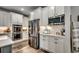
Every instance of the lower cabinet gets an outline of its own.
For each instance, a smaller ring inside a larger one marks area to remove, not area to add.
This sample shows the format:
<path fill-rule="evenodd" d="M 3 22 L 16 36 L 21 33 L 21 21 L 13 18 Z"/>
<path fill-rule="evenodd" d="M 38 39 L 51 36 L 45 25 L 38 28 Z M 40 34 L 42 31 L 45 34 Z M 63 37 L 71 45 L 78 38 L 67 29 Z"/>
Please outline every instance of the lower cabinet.
<path fill-rule="evenodd" d="M 48 50 L 48 43 L 47 45 L 48 41 L 46 40 L 48 40 L 46 36 L 42 35 L 44 36 L 40 36 L 40 48 L 43 49 Z"/>
<path fill-rule="evenodd" d="M 12 51 L 12 45 L 8 45 L 8 46 L 1 47 L 0 49 L 0 53 L 11 53 Z"/>
<path fill-rule="evenodd" d="M 58 53 L 64 53 L 64 42 L 63 44 L 64 40 L 63 42 L 64 38 L 60 37 L 50 36 L 45 35 L 47 36 L 43 35 L 41 35 L 40 38 L 40 48 L 45 50 L 49 52 Z"/>
<path fill-rule="evenodd" d="M 55 45 L 54 41 L 55 43 L 54 37 L 48 36 L 49 40 L 48 38 L 48 50 L 51 52 L 55 52 Z"/>
<path fill-rule="evenodd" d="M 64 45 L 63 40 L 65 39 L 59 38 L 55 38 L 55 52 L 58 53 L 64 53 Z"/>

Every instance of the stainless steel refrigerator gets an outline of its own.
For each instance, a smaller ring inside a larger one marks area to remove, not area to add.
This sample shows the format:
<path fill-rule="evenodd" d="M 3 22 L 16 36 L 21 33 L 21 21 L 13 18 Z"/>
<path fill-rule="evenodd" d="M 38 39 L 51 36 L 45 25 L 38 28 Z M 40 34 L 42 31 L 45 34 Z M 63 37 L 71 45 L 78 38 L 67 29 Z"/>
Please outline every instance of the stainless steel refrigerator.
<path fill-rule="evenodd" d="M 29 42 L 28 42 L 30 46 L 36 49 L 38 49 L 40 44 L 39 45 L 40 40 L 40 36 L 39 29 L 40 31 L 39 23 L 39 19 L 37 19 L 29 21 L 29 27 L 28 25 L 29 29 L 29 32 L 28 30 L 29 34 Z"/>

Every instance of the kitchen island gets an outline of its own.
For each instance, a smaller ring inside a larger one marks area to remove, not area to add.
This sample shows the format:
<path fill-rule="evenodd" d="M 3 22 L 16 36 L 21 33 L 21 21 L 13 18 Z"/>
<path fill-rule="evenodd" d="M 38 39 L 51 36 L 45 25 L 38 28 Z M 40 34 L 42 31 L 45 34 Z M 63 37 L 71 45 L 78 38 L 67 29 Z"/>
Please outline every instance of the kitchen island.
<path fill-rule="evenodd" d="M 11 38 L 10 38 L 6 35 L 0 35 L 0 53 L 11 53 L 12 51 L 12 43 L 13 43 Z"/>

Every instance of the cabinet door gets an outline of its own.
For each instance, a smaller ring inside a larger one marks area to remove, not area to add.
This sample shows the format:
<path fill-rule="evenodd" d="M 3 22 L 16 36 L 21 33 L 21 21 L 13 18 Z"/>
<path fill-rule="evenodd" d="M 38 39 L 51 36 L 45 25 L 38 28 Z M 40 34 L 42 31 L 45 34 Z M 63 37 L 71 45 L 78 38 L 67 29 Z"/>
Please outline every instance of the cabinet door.
<path fill-rule="evenodd" d="M 50 52 L 55 52 L 55 44 L 54 41 L 55 43 L 54 37 L 50 36 L 49 35 L 48 47 Z"/>
<path fill-rule="evenodd" d="M 48 50 L 48 39 L 46 35 L 42 35 L 40 38 L 40 48 L 45 49 L 43 50 Z"/>
<path fill-rule="evenodd" d="M 40 35 L 40 48 L 43 48 L 44 46 L 44 42 L 43 37 L 44 36 Z"/>
<path fill-rule="evenodd" d="M 54 17 L 54 11 L 55 13 L 54 7 L 53 5 L 51 9 L 51 7 L 48 8 L 48 17 Z"/>
<path fill-rule="evenodd" d="M 42 9 L 42 16 L 41 25 L 44 26 L 48 25 L 48 7 L 46 7 Z"/>
<path fill-rule="evenodd" d="M 64 14 L 64 6 L 56 6 L 55 9 L 55 16 L 61 15 Z"/>
<path fill-rule="evenodd" d="M 43 49 L 47 50 L 47 40 L 46 42 L 47 38 L 46 35 L 43 35 Z"/>
<path fill-rule="evenodd" d="M 10 22 L 10 13 L 4 11 L 0 11 L 0 26 L 9 26 Z"/>
<path fill-rule="evenodd" d="M 58 53 L 63 53 L 64 51 L 63 39 L 59 38 L 55 38 L 55 52 Z"/>
<path fill-rule="evenodd" d="M 8 46 L 2 47 L 1 49 L 1 53 L 11 53 L 12 51 L 12 46 L 10 45 Z"/>
<path fill-rule="evenodd" d="M 44 42 L 44 46 L 46 50 L 50 49 L 48 48 L 48 44 L 49 36 L 45 36 L 44 39 L 45 39 Z"/>
<path fill-rule="evenodd" d="M 34 19 L 41 19 L 41 7 L 40 7 L 35 10 L 34 11 Z"/>
<path fill-rule="evenodd" d="M 29 18 L 28 17 L 24 17 L 23 19 L 23 23 L 22 21 L 24 27 L 28 27 Z"/>
<path fill-rule="evenodd" d="M 17 18 L 18 20 L 17 15 L 16 13 L 11 13 L 12 18 L 11 16 L 12 20 L 11 19 L 12 24 L 17 24 Z"/>
<path fill-rule="evenodd" d="M 10 14 L 8 13 L 3 14 L 4 17 L 3 18 L 3 26 L 9 26 L 10 24 Z"/>
<path fill-rule="evenodd" d="M 3 16 L 0 11 L 0 26 L 3 26 Z"/>
<path fill-rule="evenodd" d="M 34 12 L 31 12 L 30 15 L 30 20 L 34 20 Z"/>
<path fill-rule="evenodd" d="M 22 24 L 23 19 L 23 15 L 17 14 L 17 22 L 18 24 Z"/>
<path fill-rule="evenodd" d="M 65 39 L 60 38 L 58 42 L 58 46 L 59 44 L 58 48 L 60 48 L 59 51 L 59 53 L 64 53 L 64 45 L 63 40 Z"/>

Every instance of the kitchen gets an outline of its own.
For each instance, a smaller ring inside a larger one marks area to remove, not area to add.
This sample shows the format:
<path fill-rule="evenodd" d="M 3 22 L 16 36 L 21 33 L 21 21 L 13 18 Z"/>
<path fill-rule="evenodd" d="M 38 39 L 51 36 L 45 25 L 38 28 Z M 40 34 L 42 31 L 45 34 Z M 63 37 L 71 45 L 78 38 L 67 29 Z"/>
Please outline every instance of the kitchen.
<path fill-rule="evenodd" d="M 0 53 L 70 53 L 79 52 L 78 43 L 79 45 L 78 40 L 79 40 L 78 37 L 79 34 L 77 33 L 78 31 L 78 25 L 77 27 L 79 19 L 78 16 L 79 16 L 78 12 L 79 14 L 78 10 L 79 12 L 79 7 L 73 6 L 1 6 L 0 9 Z M 72 34 L 75 33 L 74 35 Z M 77 21 L 76 19 L 77 17 Z M 74 30 L 73 28 L 74 26 Z M 75 37 L 75 41 L 74 39 Z"/>

